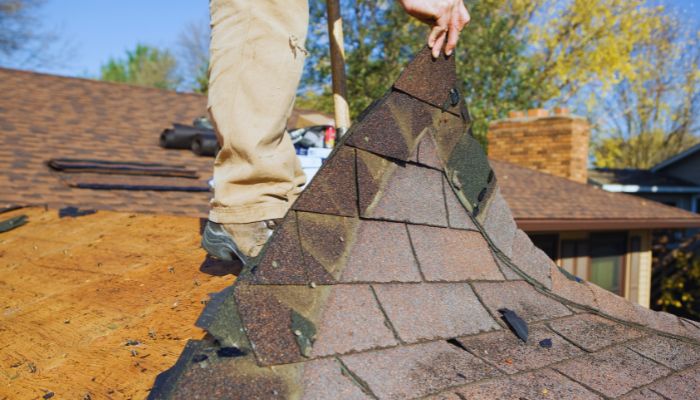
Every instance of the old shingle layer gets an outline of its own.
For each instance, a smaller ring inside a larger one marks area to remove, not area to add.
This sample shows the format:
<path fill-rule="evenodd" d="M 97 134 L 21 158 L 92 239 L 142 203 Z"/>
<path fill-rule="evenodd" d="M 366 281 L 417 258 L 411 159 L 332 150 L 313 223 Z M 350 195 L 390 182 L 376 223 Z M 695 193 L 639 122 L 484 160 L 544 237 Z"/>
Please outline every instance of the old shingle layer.
<path fill-rule="evenodd" d="M 189 345 L 176 366 L 158 378 L 151 399 L 184 398 L 395 399 L 622 398 L 692 398 L 700 384 L 700 327 L 670 315 L 651 312 L 592 285 L 569 278 L 518 230 L 481 148 L 470 134 L 468 117 L 459 112 L 464 103 L 443 105 L 455 84 L 453 59 L 432 59 L 426 48 L 405 71 L 394 90 L 367 111 L 282 223 L 255 265 L 248 266 L 235 285 L 234 301 L 216 301 L 219 313 L 236 317 L 229 325 L 218 322 L 216 336 Z M 529 324 L 527 341 L 516 336 L 502 317 L 507 308 Z M 237 335 L 244 331 L 248 341 L 236 339 L 241 348 L 222 351 L 220 326 L 229 326 Z M 206 320 L 219 321 L 213 314 Z"/>

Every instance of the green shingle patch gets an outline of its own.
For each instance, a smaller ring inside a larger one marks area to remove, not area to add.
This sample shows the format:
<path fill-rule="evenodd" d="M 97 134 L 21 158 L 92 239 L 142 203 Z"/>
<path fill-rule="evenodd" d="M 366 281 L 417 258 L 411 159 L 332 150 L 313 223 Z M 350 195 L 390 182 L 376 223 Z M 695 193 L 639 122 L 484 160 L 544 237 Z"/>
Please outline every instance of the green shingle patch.
<path fill-rule="evenodd" d="M 305 357 L 310 357 L 312 347 L 316 337 L 316 328 L 314 324 L 296 311 L 292 310 L 291 317 L 291 327 L 294 334 L 301 353 Z"/>

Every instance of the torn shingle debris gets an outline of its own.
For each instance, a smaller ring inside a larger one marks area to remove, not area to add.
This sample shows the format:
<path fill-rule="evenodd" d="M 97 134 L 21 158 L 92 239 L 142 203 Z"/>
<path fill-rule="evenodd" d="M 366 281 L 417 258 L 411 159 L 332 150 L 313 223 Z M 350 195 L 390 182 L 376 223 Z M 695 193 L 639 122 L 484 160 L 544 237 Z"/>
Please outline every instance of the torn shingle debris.
<path fill-rule="evenodd" d="M 515 312 L 506 308 L 498 310 L 502 315 L 502 317 L 511 329 L 523 342 L 527 342 L 528 338 L 529 332 L 528 324 Z"/>
<path fill-rule="evenodd" d="M 64 207 L 59 210 L 59 217 L 62 218 L 69 217 L 74 218 L 89 215 L 96 213 L 96 210 L 90 210 L 80 209 L 76 207 L 68 206 L 69 207 Z"/>
<path fill-rule="evenodd" d="M 700 358 L 669 369 L 666 349 L 683 345 L 700 352 L 700 326 L 675 317 L 642 308 L 586 282 L 567 279 L 553 262 L 536 251 L 526 235 L 518 229 L 498 188 L 498 181 L 479 143 L 470 135 L 465 101 L 452 90 L 457 85 L 454 58 L 432 58 L 427 47 L 410 63 L 390 92 L 365 110 L 288 213 L 254 265 L 247 266 L 232 287 L 213 297 L 197 324 L 210 332 L 205 340 L 189 342 L 176 365 L 158 377 L 149 399 L 225 398 L 230 399 L 431 399 L 578 398 L 584 399 L 619 398 L 645 387 L 667 392 L 682 373 L 685 386 L 700 389 Z M 629 349 L 642 337 L 652 334 L 670 341 L 650 343 L 644 357 Z M 583 344 L 610 336 L 610 332 L 624 332 L 607 346 L 583 352 Z M 221 357 L 218 352 L 231 346 L 242 353 L 236 357 Z M 514 335 L 497 322 L 499 310 Z M 591 327 L 592 320 L 605 328 L 577 329 Z"/>
<path fill-rule="evenodd" d="M 24 225 L 29 221 L 26 215 L 21 215 L 16 217 L 15 217 L 4 220 L 0 222 L 0 234 L 14 229 Z"/>

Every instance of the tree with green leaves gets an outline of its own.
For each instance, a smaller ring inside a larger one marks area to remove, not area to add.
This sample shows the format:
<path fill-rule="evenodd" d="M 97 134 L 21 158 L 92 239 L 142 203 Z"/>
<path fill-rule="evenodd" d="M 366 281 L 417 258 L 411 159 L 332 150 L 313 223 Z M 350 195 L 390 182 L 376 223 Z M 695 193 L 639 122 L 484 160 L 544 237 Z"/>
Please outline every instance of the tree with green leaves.
<path fill-rule="evenodd" d="M 101 67 L 101 80 L 114 82 L 127 83 L 144 86 L 173 90 L 177 88 L 181 80 L 177 75 L 177 64 L 176 60 L 170 52 L 166 50 L 161 50 L 154 47 L 139 44 L 133 51 L 127 51 L 127 55 L 125 59 L 110 59 L 109 62 Z"/>
<path fill-rule="evenodd" d="M 472 16 L 472 24 L 465 29 L 456 53 L 459 77 L 474 118 L 474 133 L 484 140 L 488 122 L 505 116 L 509 111 L 537 106 L 562 104 L 583 94 L 593 83 L 609 89 L 623 77 L 633 77 L 635 45 L 648 39 L 654 29 L 660 26 L 662 11 L 641 0 L 471 0 L 466 2 Z M 425 40 L 426 28 L 406 15 L 395 1 L 357 0 L 340 0 L 344 20 L 349 103 L 354 116 L 387 90 L 405 64 Z M 331 111 L 330 78 L 325 21 L 325 0 L 315 0 L 310 2 L 313 21 L 307 43 L 310 55 L 300 94 L 299 104 Z"/>

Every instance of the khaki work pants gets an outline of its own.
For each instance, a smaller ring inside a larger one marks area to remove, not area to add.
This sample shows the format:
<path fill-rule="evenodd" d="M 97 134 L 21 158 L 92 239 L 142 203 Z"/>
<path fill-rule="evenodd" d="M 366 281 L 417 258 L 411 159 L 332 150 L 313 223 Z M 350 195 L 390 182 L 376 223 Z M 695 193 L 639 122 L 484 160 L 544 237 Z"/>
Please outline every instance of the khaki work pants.
<path fill-rule="evenodd" d="M 215 194 L 211 202 L 210 220 L 219 223 L 243 223 L 282 218 L 298 196 L 305 182 L 305 176 L 286 130 L 286 123 L 291 113 L 306 54 L 303 47 L 308 27 L 308 0 L 210 0 L 211 23 L 212 27 L 208 111 L 222 147 L 214 163 Z"/>

